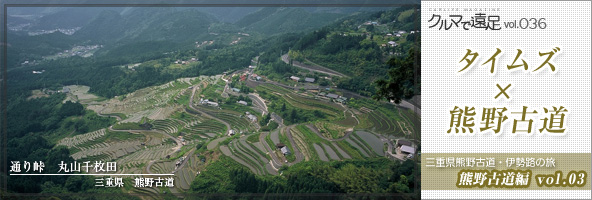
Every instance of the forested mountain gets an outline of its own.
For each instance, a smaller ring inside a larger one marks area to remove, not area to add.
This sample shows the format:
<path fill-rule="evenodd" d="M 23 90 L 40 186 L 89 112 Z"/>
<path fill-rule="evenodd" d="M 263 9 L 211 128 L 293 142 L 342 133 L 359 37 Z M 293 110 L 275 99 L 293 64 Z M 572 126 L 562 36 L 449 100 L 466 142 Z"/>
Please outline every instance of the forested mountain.
<path fill-rule="evenodd" d="M 309 12 L 301 8 L 270 7 L 267 7 L 248 15 L 234 24 L 242 28 L 246 31 L 260 32 L 266 34 L 272 34 L 294 32 L 301 32 L 313 30 L 333 22 L 339 18 L 345 16 L 345 14 L 335 13 L 315 13 Z"/>
<path fill-rule="evenodd" d="M 116 12 L 117 11 L 123 10 L 123 8 L 111 7 L 83 7 L 79 8 L 66 8 L 62 10 L 43 16 L 32 25 L 29 29 L 34 30 L 44 29 L 46 30 L 58 28 L 73 28 L 86 26 L 91 20 L 100 13 L 107 10 Z"/>
<path fill-rule="evenodd" d="M 20 32 L 16 32 L 8 31 L 7 38 L 9 42 L 7 49 L 7 54 L 8 68 L 12 68 L 17 66 L 27 60 L 41 60 L 43 55 L 48 55 L 55 54 L 66 49 L 68 49 L 81 41 L 59 32 L 48 34 L 34 36 L 30 36 Z"/>
<path fill-rule="evenodd" d="M 177 10 L 173 8 L 143 8 L 133 10 L 128 13 L 122 14 L 118 12 L 110 10 L 103 11 L 85 26 L 74 34 L 74 37 L 84 40 L 89 40 L 100 43 L 112 44 L 113 43 L 129 43 L 139 41 L 160 41 L 165 40 L 177 42 L 183 41 L 194 40 L 208 34 L 208 26 L 216 21 L 213 17 L 200 12 L 196 10 Z"/>

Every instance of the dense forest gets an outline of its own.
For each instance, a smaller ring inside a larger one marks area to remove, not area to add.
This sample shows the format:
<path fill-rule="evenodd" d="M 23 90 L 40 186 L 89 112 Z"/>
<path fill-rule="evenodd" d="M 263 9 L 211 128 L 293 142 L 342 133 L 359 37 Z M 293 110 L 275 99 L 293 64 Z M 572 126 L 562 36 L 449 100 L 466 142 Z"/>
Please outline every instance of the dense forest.
<path fill-rule="evenodd" d="M 391 161 L 385 158 L 374 158 L 363 160 L 355 160 L 324 162 L 313 161 L 299 163 L 293 166 L 280 169 L 281 176 L 256 176 L 230 158 L 222 157 L 221 159 L 213 163 L 195 179 L 191 186 L 193 193 L 258 193 L 263 194 L 286 193 L 334 193 L 363 194 L 371 193 L 380 194 L 404 193 L 415 193 L 415 173 L 419 173 L 415 167 L 415 163 L 411 160 L 401 163 Z"/>

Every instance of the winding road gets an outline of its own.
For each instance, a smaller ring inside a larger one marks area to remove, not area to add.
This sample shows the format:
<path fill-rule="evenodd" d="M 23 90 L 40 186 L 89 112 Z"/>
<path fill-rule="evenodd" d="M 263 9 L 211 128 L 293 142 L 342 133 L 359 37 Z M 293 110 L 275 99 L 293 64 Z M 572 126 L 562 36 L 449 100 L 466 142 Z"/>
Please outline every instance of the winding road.
<path fill-rule="evenodd" d="M 305 69 L 316 72 L 327 74 L 333 76 L 343 77 L 347 77 L 347 76 L 343 74 L 333 70 L 317 65 L 318 66 L 313 66 L 301 63 L 297 61 L 292 61 L 292 66 L 294 66 L 300 68 Z M 286 64 L 290 64 L 290 60 L 288 54 L 285 54 L 281 56 L 282 61 L 286 63 Z"/>
<path fill-rule="evenodd" d="M 303 160 L 303 156 L 293 138 L 291 134 L 291 129 L 297 124 L 295 124 L 287 127 L 284 128 L 286 129 L 283 129 L 289 141 L 292 146 L 294 151 L 295 159 L 293 162 L 288 163 L 288 166 L 301 162 Z"/>

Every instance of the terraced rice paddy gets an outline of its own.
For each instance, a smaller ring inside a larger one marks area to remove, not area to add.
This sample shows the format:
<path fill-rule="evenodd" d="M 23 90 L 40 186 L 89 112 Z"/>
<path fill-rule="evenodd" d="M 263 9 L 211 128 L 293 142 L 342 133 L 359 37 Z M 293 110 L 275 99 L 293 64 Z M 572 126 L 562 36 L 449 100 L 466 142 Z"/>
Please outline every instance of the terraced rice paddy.
<path fill-rule="evenodd" d="M 406 129 L 410 131 L 411 133 L 415 135 L 414 138 L 419 140 L 421 138 L 420 134 L 421 130 L 420 131 L 421 125 L 420 118 L 416 113 L 409 109 L 400 109 L 400 113 L 403 118 L 407 123 L 406 124 Z"/>
<path fill-rule="evenodd" d="M 164 174 L 173 172 L 175 169 L 175 161 L 167 161 L 163 162 L 154 162 L 150 169 L 152 173 L 160 173 Z"/>
<path fill-rule="evenodd" d="M 189 159 L 184 167 L 176 172 L 175 175 L 176 176 L 175 181 L 176 183 L 175 188 L 177 188 L 181 190 L 189 190 L 191 182 L 195 179 L 200 162 L 198 158 L 195 154 L 189 156 L 185 159 Z"/>
<path fill-rule="evenodd" d="M 327 102 L 318 100 L 311 98 L 295 94 L 289 94 L 285 95 L 285 99 L 291 104 L 296 107 L 309 110 L 318 110 L 326 113 L 332 116 L 337 117 L 342 115 L 343 111 L 344 108 L 332 103 Z"/>
<path fill-rule="evenodd" d="M 187 134 L 192 134 L 197 135 L 202 138 L 209 138 L 214 137 L 217 135 L 225 133 L 227 131 L 225 125 L 216 120 L 211 119 L 207 119 L 199 123 L 197 123 L 185 128 L 183 131 L 189 133 Z"/>
<path fill-rule="evenodd" d="M 187 87 L 189 87 L 196 78 L 192 78 L 189 82 L 185 79 L 180 79 L 161 85 L 141 89 L 126 95 L 121 101 L 119 97 L 89 105 L 88 108 L 93 110 L 98 113 L 108 114 L 111 113 L 120 113 L 129 117 L 122 122 L 137 122 L 146 117 L 156 120 L 164 120 L 179 108 L 172 102 L 179 99 L 183 95 L 186 93 Z"/>
<path fill-rule="evenodd" d="M 269 93 L 275 94 L 285 99 L 290 105 L 299 109 L 310 110 L 317 110 L 327 114 L 333 118 L 339 117 L 343 116 L 343 112 L 344 108 L 336 104 L 316 99 L 306 96 L 294 93 L 293 91 L 282 88 L 281 87 L 268 84 L 263 84 L 257 87 L 257 91 L 265 91 Z"/>
<path fill-rule="evenodd" d="M 320 160 L 325 161 L 329 161 L 329 160 L 325 154 L 325 153 L 322 147 L 317 144 L 313 144 L 313 146 L 316 152 L 320 159 Z"/>
<path fill-rule="evenodd" d="M 153 122 L 152 123 L 153 127 L 151 128 L 154 129 L 159 130 L 171 135 L 178 132 L 180 127 L 181 128 L 186 125 L 185 124 L 184 122 L 179 120 L 173 119 L 166 119 L 164 120 L 156 120 Z"/>
<path fill-rule="evenodd" d="M 217 118 L 229 123 L 231 125 L 232 129 L 234 129 L 238 131 L 249 131 L 254 130 L 254 127 L 250 121 L 249 122 L 245 116 L 245 113 L 241 113 L 229 110 L 219 109 L 214 109 L 210 107 L 205 106 L 201 106 L 200 109 Z"/>
<path fill-rule="evenodd" d="M 125 155 L 136 151 L 141 148 L 141 141 L 128 141 L 130 142 L 106 143 L 101 143 L 93 145 L 90 147 L 83 147 L 79 152 L 72 154 L 72 158 L 76 160 L 82 159 L 95 156 L 102 155 L 106 155 L 107 160 L 112 160 L 121 157 Z"/>
<path fill-rule="evenodd" d="M 344 117 L 346 117 L 342 120 L 336 121 L 333 123 L 340 125 L 348 127 L 354 127 L 358 125 L 358 121 L 354 116 L 354 114 L 350 111 L 349 110 L 344 112 Z"/>
<path fill-rule="evenodd" d="M 283 98 L 292 109 L 318 110 L 326 114 L 328 118 L 312 122 L 287 126 L 282 125 L 269 133 L 260 133 L 257 126 L 246 118 L 244 110 L 236 111 L 223 106 L 215 107 L 197 105 L 198 108 L 190 108 L 189 101 L 193 91 L 197 92 L 193 99 L 206 98 L 220 102 L 225 83 L 218 77 L 200 77 L 201 83 L 195 91 L 187 86 L 195 86 L 197 80 L 175 81 L 162 85 L 139 90 L 129 94 L 121 101 L 115 98 L 108 101 L 103 105 L 92 105 L 96 109 L 107 113 L 115 111 L 129 117 L 128 121 L 139 121 L 146 116 L 150 119 L 153 129 L 158 131 L 136 131 L 142 138 L 124 135 L 123 139 L 108 140 L 112 132 L 103 129 L 59 140 L 58 144 L 73 149 L 73 159 L 88 159 L 115 160 L 118 164 L 119 173 L 175 173 L 175 187 L 165 190 L 179 192 L 188 191 L 198 171 L 204 167 L 195 152 L 203 153 L 216 159 L 217 156 L 227 156 L 256 174 L 263 175 L 277 175 L 280 167 L 302 161 L 326 161 L 350 159 L 361 159 L 369 157 L 384 156 L 384 142 L 374 134 L 402 136 L 407 132 L 414 133 L 418 131 L 419 118 L 411 111 L 397 109 L 393 106 L 384 106 L 368 101 L 362 101 L 362 105 L 354 108 L 341 106 L 335 103 L 314 98 L 294 91 L 270 84 L 261 84 L 257 89 Z M 132 188 L 136 193 L 154 195 L 164 191 L 152 188 Z M 242 132 L 247 135 L 234 136 L 228 143 L 227 126 L 216 119 L 229 123 L 231 129 L 237 133 Z M 181 148 L 168 137 L 182 135 L 187 144 Z M 274 146 L 279 143 L 284 143 L 290 150 L 291 154 L 284 156 Z M 185 164 L 177 170 L 175 164 L 178 156 L 187 156 Z M 195 147 L 196 141 L 207 142 L 207 152 Z M 261 136 L 252 134 L 269 134 L 261 141 Z M 266 105 L 259 105 L 262 111 Z M 266 144 L 271 150 L 267 151 Z"/>
<path fill-rule="evenodd" d="M 132 187 L 132 192 L 135 194 L 142 195 L 149 199 L 160 199 L 163 197 L 159 194 L 163 193 L 157 188 L 155 187 Z"/>
<path fill-rule="evenodd" d="M 318 159 L 318 156 L 316 152 L 311 147 L 311 145 L 305 142 L 304 136 L 301 135 L 303 134 L 297 131 L 293 131 L 292 135 L 296 144 L 299 148 L 301 153 L 303 154 L 304 158 L 306 161 Z"/>
<path fill-rule="evenodd" d="M 363 131 L 356 131 L 355 134 L 362 140 L 358 140 L 368 145 L 377 155 L 384 156 L 384 144 L 378 137 L 373 134 Z"/>
<path fill-rule="evenodd" d="M 253 173 L 257 174 L 261 174 L 260 170 L 252 165 L 252 162 L 254 161 L 249 160 L 245 161 L 245 156 L 239 153 L 237 155 L 241 157 L 237 157 L 236 151 L 233 152 L 232 149 L 227 146 L 220 146 L 220 150 L 222 151 L 224 155 L 228 156 L 234 160 L 242 165 L 243 165 L 250 169 Z"/>
<path fill-rule="evenodd" d="M 262 174 L 266 173 L 262 166 L 264 166 L 268 162 L 257 158 L 259 157 L 257 156 L 256 156 L 254 152 L 247 151 L 245 147 L 240 145 L 240 141 L 234 140 L 233 142 L 229 144 L 234 156 L 244 161 L 243 163 L 246 163 L 250 169 L 255 169 L 257 170 L 253 173 Z"/>
<path fill-rule="evenodd" d="M 340 160 L 340 158 L 334 150 L 328 145 L 324 143 L 322 145 L 325 151 L 329 156 L 330 159 L 333 160 Z"/>
<path fill-rule="evenodd" d="M 345 139 L 345 140 L 348 144 L 352 146 L 361 154 L 365 157 L 370 157 L 369 155 L 364 149 L 351 139 L 349 138 Z"/>
<path fill-rule="evenodd" d="M 341 149 L 337 143 L 338 142 L 333 142 L 332 144 L 333 146 L 337 151 L 343 158 L 344 159 L 351 159 L 352 157 L 348 154 L 342 149 Z"/>
<path fill-rule="evenodd" d="M 173 148 L 177 145 L 173 144 L 166 144 L 164 145 L 159 145 L 152 147 L 146 147 L 139 150 L 131 154 L 125 156 L 117 160 L 118 165 L 125 166 L 124 169 L 129 168 L 136 168 L 136 166 L 141 164 L 145 164 L 153 160 L 165 159 L 167 155 L 173 152 Z"/>
<path fill-rule="evenodd" d="M 279 136 L 279 128 L 278 130 L 272 131 L 270 134 L 270 138 L 273 143 L 276 144 L 280 143 Z"/>
<path fill-rule="evenodd" d="M 106 129 L 101 129 L 99 130 L 79 135 L 77 135 L 73 137 L 68 137 L 63 139 L 59 141 L 57 145 L 61 145 L 66 146 L 69 148 L 76 147 L 76 146 L 96 139 L 105 135 L 106 131 Z"/>
<path fill-rule="evenodd" d="M 313 131 L 317 133 L 319 133 L 324 137 L 322 138 L 333 139 L 337 139 L 341 138 L 345 136 L 347 132 L 350 132 L 354 129 L 351 127 L 346 127 L 338 125 L 333 123 L 323 122 L 318 122 L 313 125 L 308 125 L 309 128 Z"/>
<path fill-rule="evenodd" d="M 209 150 L 213 150 L 220 142 L 225 140 L 227 137 L 228 136 L 223 136 L 225 137 L 218 138 L 214 140 L 213 140 L 207 145 L 207 149 Z M 222 149 L 221 147 L 220 149 Z"/>
<path fill-rule="evenodd" d="M 374 132 L 386 135 L 405 136 L 399 125 L 398 120 L 386 115 L 382 109 L 378 109 L 371 112 L 360 115 L 359 118 L 364 122 L 360 124 L 360 128 L 371 130 L 373 132 Z M 391 112 L 396 112 L 395 110 Z"/>

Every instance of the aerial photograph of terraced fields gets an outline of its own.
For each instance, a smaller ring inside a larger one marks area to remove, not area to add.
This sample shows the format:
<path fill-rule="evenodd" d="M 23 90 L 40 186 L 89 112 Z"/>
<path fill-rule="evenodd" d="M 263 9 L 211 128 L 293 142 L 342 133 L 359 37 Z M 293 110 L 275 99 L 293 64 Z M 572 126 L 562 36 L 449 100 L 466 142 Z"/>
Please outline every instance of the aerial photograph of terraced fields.
<path fill-rule="evenodd" d="M 419 162 L 421 154 L 419 53 L 420 49 L 419 4 L 386 7 L 281 7 L 12 7 L 7 7 L 6 84 L 6 165 L 2 174 L 7 183 L 1 190 L 3 196 L 34 193 L 58 199 L 87 199 L 274 198 L 345 197 L 369 199 L 419 198 L 420 188 Z M 117 164 L 111 171 L 97 170 L 98 161 Z M 164 184 L 153 183 L 160 178 L 172 180 Z M 17 160 L 21 164 L 18 172 L 14 166 Z M 90 171 L 83 168 L 90 162 Z"/>

